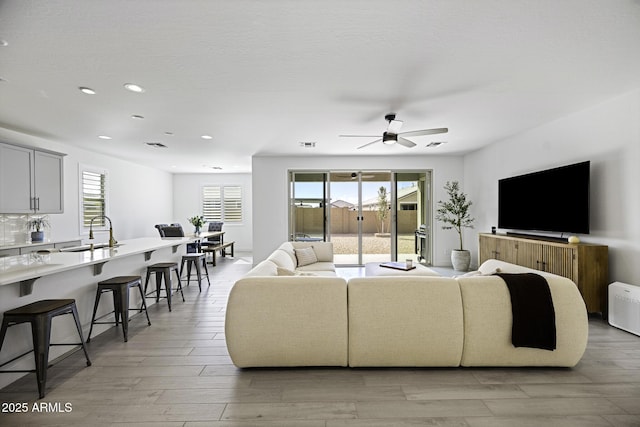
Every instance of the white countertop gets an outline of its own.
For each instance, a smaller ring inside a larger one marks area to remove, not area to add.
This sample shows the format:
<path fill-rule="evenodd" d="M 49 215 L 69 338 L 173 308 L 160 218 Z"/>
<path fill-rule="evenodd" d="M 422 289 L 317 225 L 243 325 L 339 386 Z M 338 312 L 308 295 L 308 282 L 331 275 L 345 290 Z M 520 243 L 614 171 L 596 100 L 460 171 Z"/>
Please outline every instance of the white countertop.
<path fill-rule="evenodd" d="M 46 240 L 42 242 L 30 242 L 18 243 L 7 245 L 0 245 L 0 250 L 11 249 L 17 249 L 31 247 L 45 246 L 49 245 L 53 245 L 61 243 L 77 241 L 81 241 L 82 240 L 81 236 L 76 238 L 73 238 L 57 240 Z"/>
<path fill-rule="evenodd" d="M 157 249 L 175 246 L 192 242 L 199 238 L 190 236 L 186 237 L 163 238 L 154 237 L 126 240 L 119 242 L 117 247 L 96 249 L 92 251 L 74 252 L 54 252 L 45 254 L 35 253 L 4 257 L 0 258 L 0 285 L 7 285 L 35 279 L 44 276 L 82 267 L 100 264 L 119 258 L 153 251 Z"/>

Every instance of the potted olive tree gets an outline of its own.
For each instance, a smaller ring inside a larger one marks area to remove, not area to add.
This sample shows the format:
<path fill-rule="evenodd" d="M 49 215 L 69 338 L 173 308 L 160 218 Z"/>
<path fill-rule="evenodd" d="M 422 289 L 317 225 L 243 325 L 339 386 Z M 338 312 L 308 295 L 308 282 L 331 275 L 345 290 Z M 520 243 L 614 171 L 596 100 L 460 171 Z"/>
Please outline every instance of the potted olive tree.
<path fill-rule="evenodd" d="M 455 229 L 459 236 L 459 249 L 452 250 L 451 257 L 453 268 L 457 271 L 468 271 L 470 263 L 470 251 L 463 249 L 463 237 L 462 233 L 464 228 L 473 228 L 473 223 L 474 219 L 470 215 L 469 209 L 472 204 L 464 193 L 460 191 L 459 183 L 456 181 L 451 182 L 447 181 L 444 188 L 448 195 L 448 200 L 444 201 L 438 201 L 438 206 L 436 215 L 436 219 L 444 224 L 442 227 L 444 230 Z"/>
<path fill-rule="evenodd" d="M 27 226 L 28 230 L 32 230 L 31 233 L 31 242 L 33 243 L 44 242 L 44 229 L 49 227 L 49 223 L 47 217 L 31 217 L 27 222 Z"/>

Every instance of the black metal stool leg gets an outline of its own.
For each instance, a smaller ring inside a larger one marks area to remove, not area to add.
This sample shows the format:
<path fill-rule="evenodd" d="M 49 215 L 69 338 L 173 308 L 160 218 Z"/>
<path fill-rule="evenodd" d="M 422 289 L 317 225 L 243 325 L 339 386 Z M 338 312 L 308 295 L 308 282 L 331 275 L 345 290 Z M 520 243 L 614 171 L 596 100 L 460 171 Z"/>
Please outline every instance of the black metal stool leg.
<path fill-rule="evenodd" d="M 209 270 L 207 267 L 207 261 L 208 260 L 204 259 L 202 261 L 202 267 L 204 267 L 204 273 L 206 277 L 207 275 L 207 284 L 208 282 L 210 287 L 211 285 L 211 280 L 209 280 Z"/>
<path fill-rule="evenodd" d="M 39 394 L 39 398 L 44 398 L 45 394 L 47 374 L 50 340 L 50 336 L 51 318 L 48 316 L 38 316 L 31 321 L 32 331 L 32 336 L 34 348 L 34 355 L 37 381 Z"/>
<path fill-rule="evenodd" d="M 124 286 L 123 285 L 124 289 L 121 288 L 113 291 L 114 293 L 114 307 L 118 307 L 116 310 L 121 318 L 124 341 L 127 342 L 128 340 L 128 320 L 129 315 L 128 311 L 129 305 L 129 292 L 128 287 Z M 118 315 L 116 315 L 116 328 L 118 324 L 117 319 Z"/>
<path fill-rule="evenodd" d="M 77 311 L 77 307 L 73 304 L 71 311 L 72 309 L 72 313 L 80 339 L 81 344 L 86 358 L 86 362 L 87 366 L 91 366 L 91 362 L 84 342 L 81 325 L 80 323 L 79 316 Z"/>
<path fill-rule="evenodd" d="M 142 287 L 142 285 L 139 281 L 136 286 L 139 289 L 142 300 L 142 307 L 143 307 L 148 321 L 148 325 L 152 325 L 151 324 L 148 313 L 145 298 L 144 293 Z"/>
<path fill-rule="evenodd" d="M 96 292 L 96 296 L 94 306 L 91 324 L 89 333 L 88 337 L 86 341 L 88 343 L 90 342 L 92 331 L 96 317 L 97 310 L 102 291 L 98 288 Z"/>
<path fill-rule="evenodd" d="M 161 281 L 162 277 L 164 277 L 165 287 L 166 292 L 169 311 L 172 311 L 171 303 L 172 291 L 171 279 L 170 274 L 170 270 L 169 268 L 165 268 L 162 273 L 161 277 L 158 273 L 157 275 L 160 279 Z M 179 274 L 177 268 L 176 269 L 176 274 Z"/>
<path fill-rule="evenodd" d="M 181 294 L 183 302 L 185 302 L 185 300 L 182 287 L 181 280 L 177 267 L 173 269 L 174 270 L 176 274 L 178 282 L 178 285 L 177 290 L 179 290 Z M 169 275 L 170 277 L 170 273 L 169 271 Z"/>

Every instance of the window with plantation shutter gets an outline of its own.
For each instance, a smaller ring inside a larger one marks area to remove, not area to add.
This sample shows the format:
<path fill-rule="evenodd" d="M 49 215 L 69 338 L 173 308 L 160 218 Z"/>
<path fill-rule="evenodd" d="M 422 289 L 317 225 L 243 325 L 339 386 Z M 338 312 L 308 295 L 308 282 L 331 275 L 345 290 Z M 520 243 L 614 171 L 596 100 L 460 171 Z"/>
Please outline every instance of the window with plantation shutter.
<path fill-rule="evenodd" d="M 226 223 L 237 223 L 242 222 L 242 188 L 239 186 L 203 186 L 202 200 L 203 214 L 205 221 L 222 221 Z"/>
<path fill-rule="evenodd" d="M 82 168 L 81 173 L 81 229 L 88 229 L 92 218 L 97 217 L 105 217 L 107 210 L 107 197 L 106 184 L 107 176 L 106 171 L 99 171 L 86 168 Z M 104 218 L 96 218 L 93 223 L 94 227 L 106 226 Z"/>

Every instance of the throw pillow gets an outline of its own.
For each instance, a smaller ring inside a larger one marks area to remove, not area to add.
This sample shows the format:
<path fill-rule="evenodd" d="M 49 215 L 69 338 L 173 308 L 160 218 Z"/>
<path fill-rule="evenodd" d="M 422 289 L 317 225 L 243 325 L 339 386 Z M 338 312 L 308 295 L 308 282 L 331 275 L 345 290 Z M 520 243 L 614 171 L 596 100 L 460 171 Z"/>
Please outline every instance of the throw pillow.
<path fill-rule="evenodd" d="M 317 257 L 313 248 L 309 247 L 307 248 L 295 249 L 295 252 L 297 260 L 297 266 L 303 266 L 313 264 L 318 262 Z"/>

